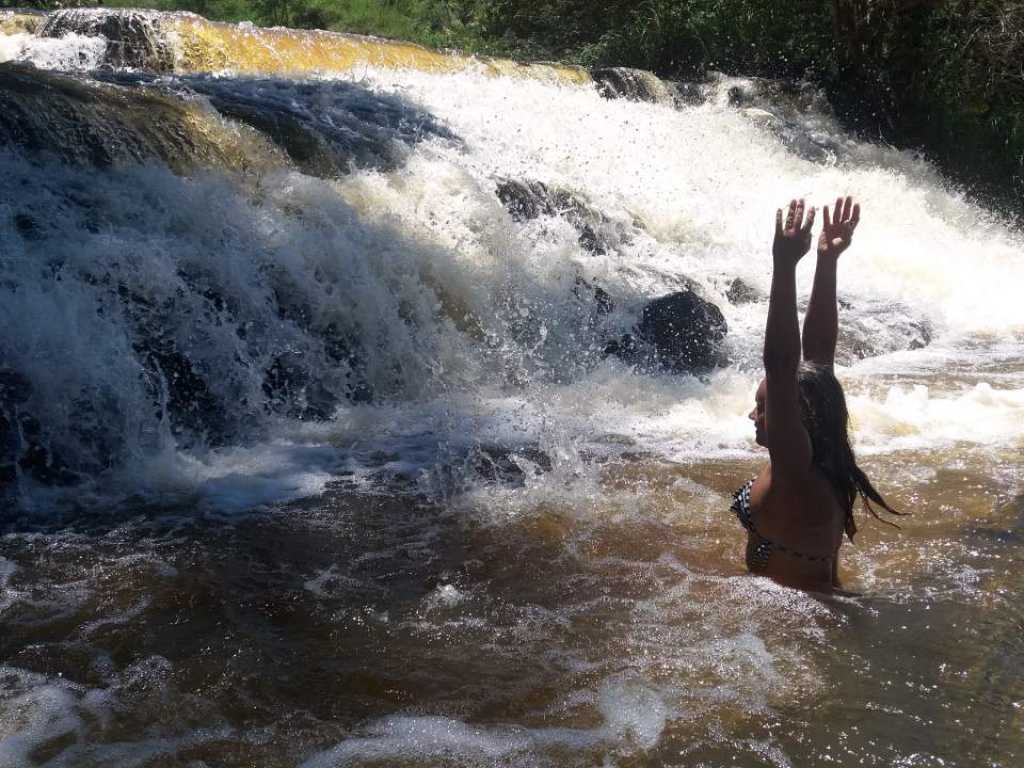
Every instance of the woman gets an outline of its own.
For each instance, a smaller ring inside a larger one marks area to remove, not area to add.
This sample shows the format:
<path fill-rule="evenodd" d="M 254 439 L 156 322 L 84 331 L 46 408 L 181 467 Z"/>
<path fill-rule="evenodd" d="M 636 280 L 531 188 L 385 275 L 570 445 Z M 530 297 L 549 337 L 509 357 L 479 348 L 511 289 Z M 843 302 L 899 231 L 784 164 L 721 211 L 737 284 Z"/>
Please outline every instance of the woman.
<path fill-rule="evenodd" d="M 802 336 L 803 364 L 796 304 L 795 270 L 799 260 L 809 251 L 815 210 L 805 211 L 804 200 L 791 201 L 784 222 L 781 208 L 777 211 L 773 256 L 773 274 L 764 350 L 765 377 L 757 389 L 755 409 L 749 414 L 755 425 L 757 443 L 769 449 L 770 463 L 759 475 L 737 491 L 732 508 L 748 531 L 746 561 L 750 571 L 795 588 L 828 592 L 838 587 L 838 554 L 844 532 L 851 540 L 856 531 L 852 510 L 857 496 L 877 519 L 871 502 L 896 515 L 856 464 L 847 430 L 848 415 L 842 387 L 832 373 L 838 329 L 836 282 L 838 257 L 849 247 L 861 210 L 848 196 L 836 200 L 833 218 L 825 205 L 823 230 L 818 242 L 816 272 Z"/>

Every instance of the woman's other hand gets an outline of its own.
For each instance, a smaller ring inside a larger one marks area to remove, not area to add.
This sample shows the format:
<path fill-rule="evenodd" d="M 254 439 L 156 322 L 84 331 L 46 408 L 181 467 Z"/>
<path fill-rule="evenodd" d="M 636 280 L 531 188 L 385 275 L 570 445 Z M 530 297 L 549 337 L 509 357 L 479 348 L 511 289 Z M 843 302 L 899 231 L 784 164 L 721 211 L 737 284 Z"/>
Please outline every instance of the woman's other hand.
<path fill-rule="evenodd" d="M 808 210 L 805 218 L 805 204 L 804 199 L 790 201 L 784 221 L 782 209 L 777 209 L 775 236 L 773 246 L 773 256 L 776 264 L 785 264 L 794 266 L 809 251 L 811 242 L 811 230 L 815 216 L 815 211 L 813 207 Z"/>
<path fill-rule="evenodd" d="M 832 217 L 828 205 L 823 208 L 823 229 L 819 239 L 817 248 L 819 257 L 830 257 L 836 259 L 851 245 L 853 233 L 860 219 L 860 205 L 854 203 L 852 197 L 848 196 L 844 198 L 837 198 Z"/>

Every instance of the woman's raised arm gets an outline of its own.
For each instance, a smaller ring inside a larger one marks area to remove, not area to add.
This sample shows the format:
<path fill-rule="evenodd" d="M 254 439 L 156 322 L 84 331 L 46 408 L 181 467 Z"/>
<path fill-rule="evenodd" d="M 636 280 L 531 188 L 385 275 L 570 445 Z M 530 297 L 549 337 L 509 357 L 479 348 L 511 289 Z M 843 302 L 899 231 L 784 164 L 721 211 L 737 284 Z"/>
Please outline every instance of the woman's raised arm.
<path fill-rule="evenodd" d="M 838 257 L 851 245 L 852 236 L 860 217 L 860 206 L 849 197 L 837 198 L 832 217 L 827 205 L 823 211 L 823 229 L 818 242 L 816 270 L 810 300 L 804 323 L 802 339 L 803 356 L 806 361 L 828 365 L 834 364 L 838 328 L 838 316 L 836 290 Z"/>
<path fill-rule="evenodd" d="M 766 376 L 765 420 L 767 445 L 771 457 L 773 476 L 781 478 L 806 472 L 810 466 L 812 455 L 810 440 L 801 420 L 798 396 L 797 373 L 801 352 L 796 303 L 796 265 L 809 249 L 815 212 L 812 207 L 804 221 L 804 200 L 790 202 L 784 224 L 782 209 L 777 210 L 775 236 L 773 246 L 773 273 L 764 347 L 764 361 Z"/>

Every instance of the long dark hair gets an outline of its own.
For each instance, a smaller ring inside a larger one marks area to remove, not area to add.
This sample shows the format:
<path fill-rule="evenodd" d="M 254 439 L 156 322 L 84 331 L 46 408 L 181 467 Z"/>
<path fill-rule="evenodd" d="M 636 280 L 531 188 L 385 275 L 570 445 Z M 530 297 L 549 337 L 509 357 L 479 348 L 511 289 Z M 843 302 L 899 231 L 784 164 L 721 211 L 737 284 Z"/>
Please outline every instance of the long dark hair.
<path fill-rule="evenodd" d="M 848 412 L 844 393 L 830 366 L 803 362 L 798 371 L 798 385 L 802 423 L 811 439 L 814 465 L 827 477 L 838 493 L 846 511 L 845 530 L 851 542 L 857 530 L 853 515 L 854 502 L 859 495 L 863 506 L 873 517 L 895 527 L 895 523 L 880 518 L 873 504 L 893 515 L 903 515 L 888 504 L 857 464 L 848 433 Z"/>

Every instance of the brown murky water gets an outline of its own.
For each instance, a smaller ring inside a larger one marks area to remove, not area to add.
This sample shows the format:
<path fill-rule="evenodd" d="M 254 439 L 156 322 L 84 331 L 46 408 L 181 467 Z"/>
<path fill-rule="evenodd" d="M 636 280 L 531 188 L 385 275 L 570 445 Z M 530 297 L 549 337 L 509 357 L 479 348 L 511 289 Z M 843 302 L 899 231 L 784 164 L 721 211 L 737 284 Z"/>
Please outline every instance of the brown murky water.
<path fill-rule="evenodd" d="M 0 734 L 0 763 L 71 765 L 470 765 L 901 765 L 1018 765 L 1024 748 L 1024 628 L 1022 554 L 1024 499 L 1013 494 L 1021 473 L 1012 456 L 993 462 L 965 453 L 890 457 L 870 467 L 898 507 L 913 510 L 900 532 L 865 520 L 855 546 L 844 547 L 844 580 L 860 597 L 818 599 L 742 574 L 742 532 L 726 511 L 728 491 L 756 469 L 746 461 L 674 466 L 636 460 L 604 466 L 599 494 L 513 507 L 494 500 L 486 509 L 461 499 L 443 507 L 405 496 L 364 496 L 337 487 L 317 499 L 241 517 L 118 516 L 48 531 L 10 532 L 0 540 L 1 698 L 14 717 Z"/>

